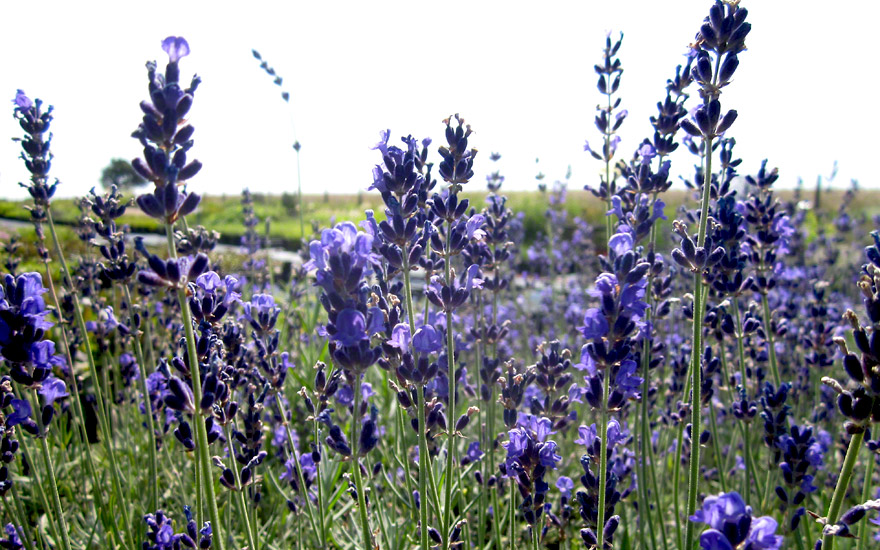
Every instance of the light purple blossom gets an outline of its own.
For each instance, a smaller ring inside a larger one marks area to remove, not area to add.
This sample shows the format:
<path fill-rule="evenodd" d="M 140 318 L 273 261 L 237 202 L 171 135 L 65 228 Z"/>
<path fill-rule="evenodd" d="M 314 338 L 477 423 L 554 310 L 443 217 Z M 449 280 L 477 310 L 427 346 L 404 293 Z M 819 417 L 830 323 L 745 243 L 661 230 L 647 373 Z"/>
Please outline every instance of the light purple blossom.
<path fill-rule="evenodd" d="M 52 376 L 43 381 L 42 386 L 39 391 L 40 394 L 45 400 L 46 405 L 52 405 L 57 400 L 69 396 L 64 382 L 56 377 Z"/>
<path fill-rule="evenodd" d="M 182 58 L 190 54 L 190 48 L 188 42 L 183 37 L 169 36 L 162 41 L 162 49 L 168 54 L 170 63 L 177 63 Z"/>

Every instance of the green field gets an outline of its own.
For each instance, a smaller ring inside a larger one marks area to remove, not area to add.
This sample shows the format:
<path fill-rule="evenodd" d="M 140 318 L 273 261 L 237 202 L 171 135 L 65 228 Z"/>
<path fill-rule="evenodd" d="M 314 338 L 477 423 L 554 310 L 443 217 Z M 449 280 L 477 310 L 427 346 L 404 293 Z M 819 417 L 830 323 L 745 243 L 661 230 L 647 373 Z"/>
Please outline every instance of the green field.
<path fill-rule="evenodd" d="M 342 221 L 362 221 L 365 209 L 375 209 L 377 218 L 382 219 L 381 198 L 376 193 L 364 193 L 356 195 L 303 195 L 306 240 L 311 239 L 315 233 L 314 228 L 320 229 Z M 269 221 L 270 246 L 297 251 L 301 241 L 299 214 L 295 202 L 288 199 L 292 196 L 253 194 L 254 210 L 261 221 L 258 231 L 265 234 L 265 222 Z M 234 195 L 204 196 L 196 212 L 188 217 L 189 224 L 202 225 L 221 233 L 221 243 L 238 245 L 243 232 L 243 217 L 240 196 Z M 546 193 L 517 191 L 505 193 L 508 198 L 508 206 L 517 214 L 522 213 L 526 244 L 530 243 L 547 228 L 548 197 Z M 570 189 L 564 206 L 568 212 L 569 224 L 577 217 L 585 220 L 595 228 L 594 239 L 597 244 L 604 242 L 603 227 L 604 204 L 587 191 Z M 853 217 L 880 215 L 880 190 L 859 190 L 852 204 L 850 213 Z M 142 233 L 162 232 L 161 227 L 133 205 L 121 219 L 120 224 L 128 224 L 133 232 Z M 69 226 L 75 222 L 81 212 L 73 199 L 58 199 L 53 202 L 53 212 L 58 225 Z M 0 200 L 0 219 L 28 221 L 27 201 Z M 822 192 L 821 209 L 825 223 L 832 223 L 843 196 L 841 190 L 827 190 Z M 668 191 L 664 197 L 667 204 L 666 215 L 672 220 L 684 202 L 689 199 L 689 193 L 682 190 Z M 464 193 L 475 207 L 482 209 L 485 193 Z M 794 200 L 794 191 L 782 191 L 778 193 L 782 201 Z M 814 193 L 812 189 L 803 191 L 801 198 L 813 201 Z M 817 222 L 815 216 L 809 216 L 808 227 L 814 232 Z M 72 229 L 61 227 L 68 240 L 73 239 Z M 30 240 L 26 232 L 20 231 L 25 242 Z"/>

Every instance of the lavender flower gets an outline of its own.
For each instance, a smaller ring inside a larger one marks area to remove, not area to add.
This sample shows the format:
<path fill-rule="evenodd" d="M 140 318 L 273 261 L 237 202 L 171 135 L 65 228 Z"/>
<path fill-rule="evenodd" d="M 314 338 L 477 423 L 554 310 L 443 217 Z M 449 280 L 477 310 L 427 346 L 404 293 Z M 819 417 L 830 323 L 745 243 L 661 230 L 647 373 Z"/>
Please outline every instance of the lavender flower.
<path fill-rule="evenodd" d="M 751 508 L 746 505 L 738 493 L 733 492 L 714 496 L 708 496 L 704 499 L 702 508 L 689 518 L 691 522 L 707 524 L 709 528 L 700 535 L 700 545 L 703 550 L 731 550 L 743 547 L 758 550 L 778 550 L 782 547 L 783 537 L 775 534 L 777 527 L 777 521 L 768 516 L 753 518 Z"/>

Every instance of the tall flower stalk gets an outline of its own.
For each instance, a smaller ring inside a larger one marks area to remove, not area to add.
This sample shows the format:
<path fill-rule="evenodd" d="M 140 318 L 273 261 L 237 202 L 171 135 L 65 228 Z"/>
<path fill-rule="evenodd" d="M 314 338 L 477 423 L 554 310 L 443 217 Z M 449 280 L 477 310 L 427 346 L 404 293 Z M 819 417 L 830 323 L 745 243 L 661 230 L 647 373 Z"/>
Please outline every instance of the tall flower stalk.
<path fill-rule="evenodd" d="M 738 113 L 733 109 L 722 117 L 719 98 L 722 88 L 729 83 L 738 65 L 738 53 L 745 49 L 745 39 L 752 26 L 746 22 L 747 10 L 735 4 L 727 4 L 717 1 L 704 21 L 692 47 L 696 61 L 692 71 L 694 79 L 698 84 L 703 102 L 694 113 L 693 121 L 685 118 L 680 125 L 689 134 L 702 139 L 706 154 L 697 239 L 694 243 L 680 225 L 676 230 L 682 238 L 682 248 L 673 251 L 673 256 L 679 264 L 691 270 L 694 280 L 692 324 L 691 391 L 690 401 L 692 438 L 688 486 L 687 515 L 693 515 L 696 510 L 700 479 L 700 442 L 702 407 L 701 393 L 702 389 L 702 335 L 707 296 L 704 290 L 703 273 L 706 267 L 719 261 L 724 252 L 722 248 L 709 250 L 707 246 L 707 234 L 708 216 L 711 196 L 713 142 L 732 125 Z M 687 522 L 684 548 L 693 548 L 695 540 L 694 523 Z"/>
<path fill-rule="evenodd" d="M 455 114 L 453 127 L 453 116 L 445 120 L 447 145 L 440 147 L 439 152 L 443 158 L 438 169 L 441 176 L 449 185 L 444 196 L 434 194 L 431 206 L 434 213 L 437 230 L 433 235 L 432 242 L 435 252 L 443 256 L 445 281 L 439 291 L 429 295 L 433 302 L 445 312 L 446 323 L 447 395 L 447 419 L 456 418 L 456 387 L 457 375 L 455 363 L 455 335 L 453 329 L 453 312 L 464 303 L 467 298 L 474 278 L 469 267 L 467 276 L 469 285 L 464 289 L 455 289 L 452 267 L 453 257 L 459 254 L 467 243 L 468 228 L 462 218 L 468 207 L 467 199 L 459 200 L 458 194 L 464 184 L 473 177 L 473 165 L 476 149 L 468 149 L 468 139 L 472 132 L 470 126 L 466 126 L 463 119 Z M 450 546 L 450 533 L 453 521 L 453 501 L 454 467 L 457 460 L 456 429 L 447 429 L 446 463 L 444 487 L 445 491 L 443 514 L 443 549 L 448 550 Z M 441 230 L 444 234 L 441 240 Z"/>
<path fill-rule="evenodd" d="M 197 174 L 203 165 L 197 160 L 187 162 L 187 152 L 193 146 L 192 136 L 195 128 L 184 119 L 192 105 L 194 93 L 201 80 L 195 76 L 189 88 L 181 89 L 179 82 L 179 60 L 190 53 L 190 46 L 184 38 L 171 36 L 162 41 L 162 49 L 170 56 L 164 74 L 158 74 L 155 62 L 147 63 L 150 100 L 142 102 L 143 120 L 133 135 L 144 147 L 144 157 L 132 161 L 133 168 L 142 176 L 154 184 L 154 192 L 138 196 L 137 204 L 145 214 L 164 223 L 169 260 L 161 267 L 159 258 L 151 257 L 150 266 L 154 272 L 138 274 L 141 282 L 171 289 L 176 295 L 182 318 L 192 387 L 192 397 L 197 408 L 192 412 L 195 429 L 195 450 L 197 461 L 196 492 L 197 502 L 203 494 L 215 535 L 218 550 L 223 550 L 226 542 L 220 531 L 221 522 L 217 506 L 205 422 L 202 416 L 202 388 L 201 367 L 197 350 L 192 317 L 187 298 L 187 285 L 207 269 L 208 259 L 203 253 L 198 255 L 191 261 L 179 261 L 174 233 L 174 223 L 182 220 L 196 208 L 201 198 L 197 194 L 179 191 L 178 187 Z M 196 512 L 198 518 L 201 513 L 200 506 Z"/>
<path fill-rule="evenodd" d="M 611 210 L 613 196 L 617 194 L 616 183 L 616 170 L 613 165 L 613 159 L 620 141 L 617 132 L 629 113 L 624 109 L 614 112 L 620 106 L 621 98 L 613 98 L 619 88 L 623 69 L 617 54 L 622 44 L 623 32 L 616 42 L 612 42 L 610 32 L 606 37 L 602 63 L 593 67 L 599 78 L 597 85 L 599 92 L 607 98 L 605 104 L 597 106 L 598 114 L 595 118 L 595 124 L 602 135 L 603 145 L 601 154 L 591 149 L 589 143 L 585 141 L 584 150 L 596 159 L 604 162 L 604 176 L 597 190 L 588 185 L 584 188 L 606 202 L 606 210 Z M 613 235 L 613 221 L 609 218 L 605 218 L 606 240 Z"/>

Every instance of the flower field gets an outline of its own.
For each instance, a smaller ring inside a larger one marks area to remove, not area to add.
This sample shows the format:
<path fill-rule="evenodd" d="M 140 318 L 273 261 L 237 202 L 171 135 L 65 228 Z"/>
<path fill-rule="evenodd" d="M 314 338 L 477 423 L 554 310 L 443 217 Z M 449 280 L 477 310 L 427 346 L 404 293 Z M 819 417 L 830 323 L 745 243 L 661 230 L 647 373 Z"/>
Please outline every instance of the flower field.
<path fill-rule="evenodd" d="M 0 523 L 0 548 L 15 550 L 144 549 L 500 550 L 581 548 L 607 550 L 864 550 L 880 547 L 880 445 L 872 425 L 880 422 L 880 226 L 874 191 L 780 190 L 772 158 L 750 167 L 737 156 L 737 107 L 724 97 L 741 62 L 765 53 L 745 50 L 752 24 L 740 2 L 714 2 L 698 26 L 685 61 L 672 69 L 643 142 L 623 143 L 617 134 L 629 117 L 620 93 L 622 35 L 608 35 L 595 65 L 597 112 L 585 150 L 602 174 L 584 189 L 537 178 L 538 192 L 506 192 L 501 153 L 478 153 L 478 114 L 444 118 L 435 140 L 381 131 L 369 189 L 355 197 L 268 197 L 243 190 L 241 198 L 202 197 L 191 188 L 202 167 L 191 110 L 204 84 L 187 63 L 191 45 L 181 36 L 162 39 L 163 61 L 148 63 L 140 120 L 131 125 L 142 152 L 130 165 L 149 187 L 129 197 L 114 185 L 76 200 L 56 198 L 61 185 L 52 170 L 52 100 L 18 90 L 12 103 L 29 200 L 0 202 L 4 228 L 0 298 Z M 671 172 L 674 151 L 690 153 L 683 190 Z M 477 182 L 475 165 L 491 175 Z"/>

